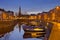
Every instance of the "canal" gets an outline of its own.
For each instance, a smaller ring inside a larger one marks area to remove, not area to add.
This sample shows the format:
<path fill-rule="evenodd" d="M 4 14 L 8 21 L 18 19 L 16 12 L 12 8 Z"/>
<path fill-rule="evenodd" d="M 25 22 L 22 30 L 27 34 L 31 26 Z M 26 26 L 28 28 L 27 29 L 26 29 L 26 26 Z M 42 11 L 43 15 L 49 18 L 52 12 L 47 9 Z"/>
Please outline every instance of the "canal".
<path fill-rule="evenodd" d="M 5 34 L 4 36 L 0 38 L 0 40 L 44 40 L 40 38 L 23 38 L 24 32 L 23 28 L 21 26 L 21 30 L 19 30 L 18 23 L 14 28 L 14 30 L 10 32 Z"/>

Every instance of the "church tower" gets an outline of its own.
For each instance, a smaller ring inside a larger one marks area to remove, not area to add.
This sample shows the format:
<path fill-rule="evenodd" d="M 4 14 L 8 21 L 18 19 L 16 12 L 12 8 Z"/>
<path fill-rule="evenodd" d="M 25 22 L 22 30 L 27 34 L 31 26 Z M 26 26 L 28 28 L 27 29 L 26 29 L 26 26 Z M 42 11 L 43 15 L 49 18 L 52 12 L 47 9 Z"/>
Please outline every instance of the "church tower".
<path fill-rule="evenodd" d="M 18 15 L 20 18 L 21 14 L 21 7 L 19 7 L 19 13 Z"/>

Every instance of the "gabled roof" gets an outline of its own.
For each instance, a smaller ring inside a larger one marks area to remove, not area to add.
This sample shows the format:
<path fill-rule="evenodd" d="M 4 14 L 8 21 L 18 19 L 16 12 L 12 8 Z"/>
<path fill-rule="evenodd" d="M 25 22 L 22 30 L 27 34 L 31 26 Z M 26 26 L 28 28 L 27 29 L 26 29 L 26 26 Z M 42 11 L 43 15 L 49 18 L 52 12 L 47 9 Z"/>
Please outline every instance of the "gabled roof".
<path fill-rule="evenodd" d="M 6 11 L 9 13 L 15 13 L 12 11 Z"/>
<path fill-rule="evenodd" d="M 0 8 L 0 11 L 5 11 L 5 10 Z"/>

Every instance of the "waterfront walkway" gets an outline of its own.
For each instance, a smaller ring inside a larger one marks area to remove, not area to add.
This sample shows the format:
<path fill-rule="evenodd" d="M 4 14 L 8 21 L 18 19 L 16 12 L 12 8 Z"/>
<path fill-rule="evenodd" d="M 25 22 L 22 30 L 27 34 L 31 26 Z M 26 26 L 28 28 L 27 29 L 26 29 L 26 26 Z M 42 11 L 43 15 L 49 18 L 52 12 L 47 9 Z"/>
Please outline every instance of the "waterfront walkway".
<path fill-rule="evenodd" d="M 50 35 L 49 40 L 60 40 L 60 23 L 56 22 L 53 22 L 54 26 L 53 27 Z"/>

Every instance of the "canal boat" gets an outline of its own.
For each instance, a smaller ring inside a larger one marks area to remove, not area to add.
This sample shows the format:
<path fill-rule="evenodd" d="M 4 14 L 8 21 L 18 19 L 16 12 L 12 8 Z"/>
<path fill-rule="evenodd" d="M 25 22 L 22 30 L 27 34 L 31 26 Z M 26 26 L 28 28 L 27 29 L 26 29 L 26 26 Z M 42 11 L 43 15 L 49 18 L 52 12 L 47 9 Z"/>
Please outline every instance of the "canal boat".
<path fill-rule="evenodd" d="M 45 33 L 45 29 L 43 28 L 38 27 L 34 26 L 25 26 L 25 29 L 23 26 L 23 28 L 25 32 L 23 36 L 25 38 L 32 38 L 30 37 L 34 38 L 37 38 L 44 37 Z"/>

